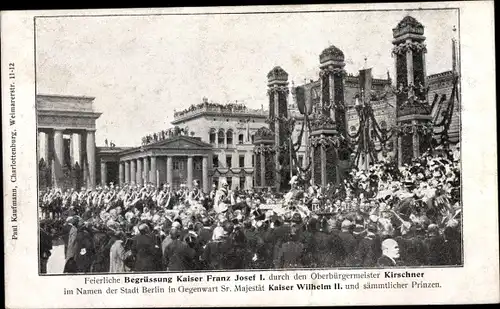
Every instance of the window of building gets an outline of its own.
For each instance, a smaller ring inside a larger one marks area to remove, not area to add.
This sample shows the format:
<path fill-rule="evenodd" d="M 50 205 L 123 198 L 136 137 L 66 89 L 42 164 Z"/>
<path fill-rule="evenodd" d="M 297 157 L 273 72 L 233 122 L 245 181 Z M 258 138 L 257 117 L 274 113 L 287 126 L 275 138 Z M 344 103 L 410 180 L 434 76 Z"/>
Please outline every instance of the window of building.
<path fill-rule="evenodd" d="M 301 168 L 303 165 L 303 157 L 304 156 L 300 155 L 298 157 L 298 163 Z"/>
<path fill-rule="evenodd" d="M 350 132 L 353 133 L 356 131 L 356 127 L 355 126 L 351 126 L 350 128 Z"/>
<path fill-rule="evenodd" d="M 218 168 L 219 166 L 219 160 L 217 155 L 214 155 L 212 158 L 212 164 L 214 168 Z"/>
<path fill-rule="evenodd" d="M 226 166 L 227 168 L 231 168 L 232 166 L 232 157 L 231 155 L 227 155 L 226 158 Z"/>
<path fill-rule="evenodd" d="M 227 130 L 227 145 L 232 145 L 233 143 L 233 133 L 232 129 L 228 129 L 230 130 Z"/>
<path fill-rule="evenodd" d="M 240 155 L 239 158 L 239 167 L 243 168 L 244 166 L 245 168 L 245 157 L 244 155 Z"/>
<path fill-rule="evenodd" d="M 225 141 L 225 137 L 224 130 L 222 129 L 220 129 L 218 133 L 218 144 L 220 145 L 224 145 Z"/>
<path fill-rule="evenodd" d="M 245 182 L 246 178 L 244 177 L 240 177 L 240 184 L 239 186 L 241 190 L 242 188 L 242 190 L 246 188 L 245 186 Z"/>
<path fill-rule="evenodd" d="M 213 127 L 212 129 L 210 129 L 209 135 L 209 139 L 211 144 L 215 144 L 216 142 L 216 131 Z"/>
<path fill-rule="evenodd" d="M 252 155 L 252 167 L 254 167 L 255 163 L 255 155 Z"/>
<path fill-rule="evenodd" d="M 239 134 L 238 136 L 238 140 L 239 144 L 243 144 L 244 142 L 244 136 L 243 134 Z"/>
<path fill-rule="evenodd" d="M 254 143 L 254 136 L 252 133 L 251 138 L 251 142 Z"/>
<path fill-rule="evenodd" d="M 179 170 L 181 169 L 180 166 L 181 168 L 180 163 L 182 162 L 175 160 L 174 159 L 173 166 L 173 170 Z"/>
<path fill-rule="evenodd" d="M 227 177 L 227 183 L 230 190 L 232 187 L 232 177 Z"/>

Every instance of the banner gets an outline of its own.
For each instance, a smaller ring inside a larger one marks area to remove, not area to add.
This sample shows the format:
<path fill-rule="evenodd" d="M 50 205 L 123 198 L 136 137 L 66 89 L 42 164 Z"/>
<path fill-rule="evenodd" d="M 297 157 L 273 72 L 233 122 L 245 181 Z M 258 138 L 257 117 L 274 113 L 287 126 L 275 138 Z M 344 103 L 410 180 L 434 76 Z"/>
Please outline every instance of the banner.
<path fill-rule="evenodd" d="M 367 69 L 364 69 L 359 71 L 359 81 L 360 91 L 363 95 L 362 100 L 363 98 L 364 102 L 369 102 L 370 98 L 370 94 L 372 86 L 372 79 L 371 68 Z"/>

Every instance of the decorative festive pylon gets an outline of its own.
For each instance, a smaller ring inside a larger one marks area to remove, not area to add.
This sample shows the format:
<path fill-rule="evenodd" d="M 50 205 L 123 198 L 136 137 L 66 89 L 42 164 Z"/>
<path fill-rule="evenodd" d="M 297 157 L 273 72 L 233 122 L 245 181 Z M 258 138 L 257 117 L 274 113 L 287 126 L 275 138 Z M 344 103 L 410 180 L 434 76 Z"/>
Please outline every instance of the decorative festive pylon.
<path fill-rule="evenodd" d="M 429 149 L 432 135 L 432 124 L 431 107 L 427 99 L 426 71 L 425 56 L 426 51 L 424 31 L 424 26 L 411 16 L 405 16 L 393 30 L 393 42 L 394 47 L 392 52 L 395 59 L 396 73 L 396 98 L 397 106 L 396 110 L 397 122 L 396 130 L 398 130 L 397 141 L 398 164 L 401 165 L 409 163 L 416 158 Z"/>
<path fill-rule="evenodd" d="M 340 182 L 340 177 L 338 151 L 341 145 L 340 140 L 346 136 L 346 118 L 344 100 L 343 80 L 345 75 L 344 66 L 344 54 L 340 49 L 332 45 L 324 50 L 319 56 L 320 64 L 320 106 L 316 107 L 316 112 L 311 123 L 311 135 L 310 139 L 311 143 L 311 182 L 316 185 L 327 186 L 328 183 L 336 184 Z"/>
<path fill-rule="evenodd" d="M 275 141 L 274 145 L 276 150 L 274 158 L 275 168 L 275 190 L 279 191 L 288 187 L 290 178 L 290 153 L 289 144 L 290 140 L 288 124 L 286 123 L 288 119 L 288 97 L 289 93 L 288 82 L 288 73 L 280 67 L 276 66 L 267 74 L 268 82 L 269 108 L 269 126 L 274 135 Z"/>

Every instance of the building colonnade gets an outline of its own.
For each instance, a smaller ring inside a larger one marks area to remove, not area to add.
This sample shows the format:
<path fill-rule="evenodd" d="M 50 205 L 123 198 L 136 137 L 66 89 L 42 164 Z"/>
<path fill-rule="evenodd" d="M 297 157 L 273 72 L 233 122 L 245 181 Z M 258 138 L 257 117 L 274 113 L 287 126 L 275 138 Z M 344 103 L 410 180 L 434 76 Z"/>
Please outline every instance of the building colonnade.
<path fill-rule="evenodd" d="M 38 131 L 38 137 L 37 150 L 39 163 L 43 159 L 46 164 L 50 167 L 52 174 L 52 186 L 57 187 L 63 187 L 63 183 L 65 178 L 63 171 L 65 167 L 69 166 L 73 168 L 78 165 L 82 169 L 84 183 L 89 188 L 94 188 L 96 184 L 96 170 L 95 172 L 96 156 L 95 130 L 88 129 L 78 130 L 74 129 L 56 128 L 51 129 L 47 128 L 40 128 Z M 65 149 L 65 137 L 69 135 L 69 149 Z M 68 162 L 65 157 L 65 150 L 69 150 L 70 157 Z"/>
<path fill-rule="evenodd" d="M 186 163 L 186 184 L 189 189 L 193 188 L 194 174 L 194 159 L 201 158 L 201 189 L 205 192 L 209 191 L 208 155 L 152 155 L 143 157 L 128 159 L 121 159 L 118 168 L 118 179 L 120 184 L 129 183 L 134 183 L 140 186 L 150 182 L 158 188 L 162 182 L 173 185 L 174 181 L 174 159 L 187 158 Z M 104 186 L 107 182 L 107 162 L 101 159 L 101 181 Z"/>

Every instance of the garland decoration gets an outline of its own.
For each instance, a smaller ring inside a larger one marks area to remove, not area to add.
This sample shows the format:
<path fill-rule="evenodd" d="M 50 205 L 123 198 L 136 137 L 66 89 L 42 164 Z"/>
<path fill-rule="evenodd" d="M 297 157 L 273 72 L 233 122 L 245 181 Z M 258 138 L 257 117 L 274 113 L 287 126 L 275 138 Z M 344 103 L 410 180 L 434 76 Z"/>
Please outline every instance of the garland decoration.
<path fill-rule="evenodd" d="M 409 50 L 413 51 L 426 53 L 427 51 L 426 45 L 427 44 L 419 42 L 411 41 L 410 42 L 406 42 L 398 45 L 393 48 L 392 53 L 397 55 L 406 53 Z"/>

